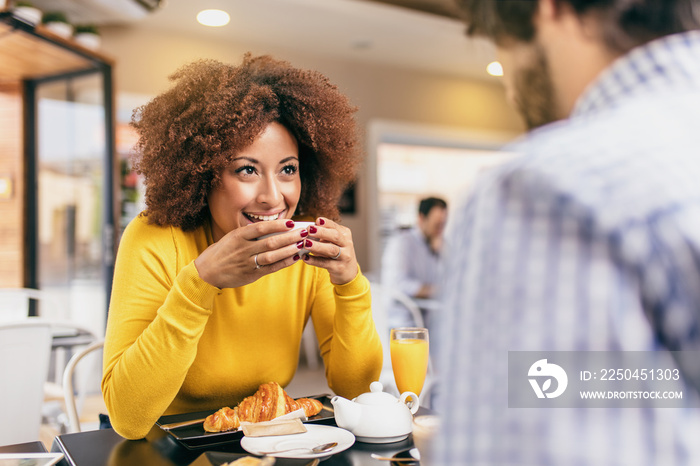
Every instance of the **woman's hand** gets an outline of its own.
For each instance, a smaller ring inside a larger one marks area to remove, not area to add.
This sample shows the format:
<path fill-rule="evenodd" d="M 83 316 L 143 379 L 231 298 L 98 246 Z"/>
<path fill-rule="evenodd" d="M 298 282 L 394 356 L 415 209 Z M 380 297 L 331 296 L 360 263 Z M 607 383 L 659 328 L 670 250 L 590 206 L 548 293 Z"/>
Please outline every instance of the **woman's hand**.
<path fill-rule="evenodd" d="M 201 278 L 210 284 L 219 288 L 234 288 L 251 283 L 263 276 L 275 272 L 292 264 L 299 259 L 300 244 L 308 234 L 306 230 L 292 230 L 294 222 L 288 218 L 279 220 L 259 222 L 232 230 L 202 252 L 194 263 Z M 272 233 L 282 233 L 261 239 L 261 237 Z"/>
<path fill-rule="evenodd" d="M 303 247 L 312 254 L 305 254 L 303 258 L 306 263 L 328 270 L 332 284 L 340 285 L 346 284 L 355 278 L 358 272 L 358 268 L 351 230 L 327 218 L 319 217 L 314 225 L 308 227 L 310 239 L 306 239 Z"/>

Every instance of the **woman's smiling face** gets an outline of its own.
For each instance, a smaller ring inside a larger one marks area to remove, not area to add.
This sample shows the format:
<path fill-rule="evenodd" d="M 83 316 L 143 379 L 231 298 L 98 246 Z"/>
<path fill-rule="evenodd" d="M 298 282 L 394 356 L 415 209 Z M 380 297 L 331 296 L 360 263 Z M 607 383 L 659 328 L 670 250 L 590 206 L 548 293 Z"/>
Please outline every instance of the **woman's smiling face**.
<path fill-rule="evenodd" d="M 210 192 L 208 196 L 208 202 L 212 220 L 213 240 L 217 241 L 226 234 L 235 229 L 255 222 L 292 217 L 299 201 L 301 190 L 301 181 L 299 171 L 299 154 L 297 141 L 283 125 L 272 121 L 252 144 L 235 155 L 232 161 L 221 175 L 221 185 Z"/>

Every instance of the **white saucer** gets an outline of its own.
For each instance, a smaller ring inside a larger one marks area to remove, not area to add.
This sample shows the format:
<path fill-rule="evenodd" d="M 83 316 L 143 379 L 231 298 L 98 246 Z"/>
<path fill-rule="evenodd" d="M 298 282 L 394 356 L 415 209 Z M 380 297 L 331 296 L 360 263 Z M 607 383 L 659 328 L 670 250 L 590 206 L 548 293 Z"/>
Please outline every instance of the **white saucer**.
<path fill-rule="evenodd" d="M 278 453 L 267 453 L 268 456 L 284 458 L 299 458 L 304 459 L 325 458 L 343 451 L 351 447 L 355 441 L 355 436 L 347 430 L 331 426 L 321 425 L 305 424 L 307 432 L 303 433 L 277 436 L 257 437 L 242 437 L 241 442 L 241 447 L 248 452 L 255 455 L 262 455 L 266 452 L 271 452 L 297 448 L 311 448 L 325 443 L 338 442 L 337 446 L 328 451 L 314 454 L 307 450 L 296 450 Z"/>
<path fill-rule="evenodd" d="M 391 437 L 368 437 L 356 436 L 357 441 L 368 443 L 373 443 L 377 444 L 382 443 L 392 443 L 401 441 L 405 440 L 408 436 L 408 434 L 404 434 L 406 435 L 402 435 Z"/>

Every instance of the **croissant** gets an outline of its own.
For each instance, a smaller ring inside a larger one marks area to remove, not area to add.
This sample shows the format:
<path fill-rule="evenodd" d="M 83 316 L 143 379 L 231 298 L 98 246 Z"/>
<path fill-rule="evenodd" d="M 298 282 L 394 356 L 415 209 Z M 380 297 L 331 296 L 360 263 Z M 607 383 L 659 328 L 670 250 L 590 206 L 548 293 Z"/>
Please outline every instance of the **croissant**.
<path fill-rule="evenodd" d="M 220 432 L 238 429 L 242 421 L 249 422 L 257 422 L 268 421 L 302 408 L 306 416 L 310 417 L 319 413 L 324 408 L 320 401 L 308 398 L 302 398 L 295 400 L 288 395 L 277 382 L 270 382 L 261 385 L 255 394 L 245 398 L 235 408 L 224 407 L 206 418 L 203 425 L 206 432 Z"/>

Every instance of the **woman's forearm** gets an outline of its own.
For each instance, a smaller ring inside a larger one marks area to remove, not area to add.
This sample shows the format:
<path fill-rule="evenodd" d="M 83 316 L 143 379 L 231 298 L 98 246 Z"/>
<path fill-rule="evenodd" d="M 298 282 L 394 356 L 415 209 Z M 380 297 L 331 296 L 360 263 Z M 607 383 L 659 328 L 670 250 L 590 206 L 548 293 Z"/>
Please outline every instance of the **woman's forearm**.
<path fill-rule="evenodd" d="M 206 325 L 211 309 L 201 305 L 202 292 L 200 284 L 195 285 L 191 270 L 186 267 L 177 278 L 174 285 L 150 322 L 148 316 L 154 313 L 143 308 L 149 304 L 133 294 L 115 287 L 110 313 L 105 348 L 105 367 L 102 384 L 103 394 L 115 430 L 123 436 L 131 439 L 144 437 L 177 395 L 197 352 L 197 345 Z M 210 293 L 217 294 L 213 288 Z"/>
<path fill-rule="evenodd" d="M 332 324 L 333 330 L 332 337 L 327 344 L 329 350 L 324 356 L 329 387 L 337 394 L 351 398 L 367 391 L 371 382 L 379 379 L 383 361 L 382 346 L 373 320 L 369 284 L 364 276 L 360 275 L 345 289 L 336 288 L 334 299 L 336 308 Z"/>

